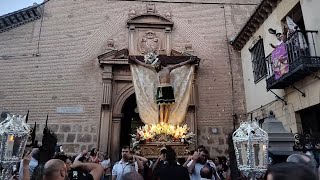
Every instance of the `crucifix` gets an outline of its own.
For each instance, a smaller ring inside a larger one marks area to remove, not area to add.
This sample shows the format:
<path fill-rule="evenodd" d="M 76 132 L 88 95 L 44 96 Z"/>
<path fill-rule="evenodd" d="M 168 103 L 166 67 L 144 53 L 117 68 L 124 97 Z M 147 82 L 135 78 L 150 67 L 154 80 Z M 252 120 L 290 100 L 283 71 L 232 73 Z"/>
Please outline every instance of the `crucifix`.
<path fill-rule="evenodd" d="M 144 62 L 143 62 L 139 60 L 134 56 L 133 55 L 130 59 L 130 63 L 135 63 L 148 69 L 152 71 L 157 74 L 157 75 L 159 82 L 156 93 L 156 102 L 159 108 L 158 124 L 159 123 L 168 123 L 170 110 L 171 105 L 175 103 L 174 90 L 171 84 L 170 79 L 170 73 L 175 69 L 187 64 L 196 63 L 197 59 L 196 57 L 192 56 L 189 57 L 189 59 L 175 64 L 169 65 L 167 63 L 164 56 L 158 58 L 158 55 L 154 52 L 150 52 L 146 54 L 145 54 L 144 58 Z"/>

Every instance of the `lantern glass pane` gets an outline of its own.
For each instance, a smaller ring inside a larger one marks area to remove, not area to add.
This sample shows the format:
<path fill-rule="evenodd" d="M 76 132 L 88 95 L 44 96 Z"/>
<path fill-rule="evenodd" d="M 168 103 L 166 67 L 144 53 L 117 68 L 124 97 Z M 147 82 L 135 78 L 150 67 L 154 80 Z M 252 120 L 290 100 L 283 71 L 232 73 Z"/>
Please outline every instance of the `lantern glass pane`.
<path fill-rule="evenodd" d="M 13 156 L 20 157 L 19 151 L 20 149 L 21 144 L 22 146 L 22 137 L 15 137 L 14 144 L 13 152 Z"/>
<path fill-rule="evenodd" d="M 239 142 L 241 143 L 237 143 L 237 147 L 239 155 L 239 164 L 242 165 L 248 165 L 248 160 L 247 147 L 247 143 L 245 142 Z"/>
<path fill-rule="evenodd" d="M 252 165 L 256 166 L 260 166 L 259 165 L 261 161 L 260 150 L 260 145 L 258 144 L 253 144 L 253 150 L 254 164 Z"/>
<path fill-rule="evenodd" d="M 14 136 L 12 135 L 8 135 L 7 137 L 6 146 L 5 155 L 5 159 L 9 159 L 12 158 L 14 149 Z"/>
<path fill-rule="evenodd" d="M 254 166 L 260 167 L 264 167 L 266 163 L 265 154 L 266 152 L 265 151 L 266 147 L 265 149 L 265 144 L 257 142 L 255 143 L 257 144 L 253 144 L 253 148 L 254 162 Z"/>
<path fill-rule="evenodd" d="M 8 135 L 7 140 L 5 146 L 6 147 L 5 154 L 5 159 L 9 159 L 15 156 L 16 157 L 20 157 L 19 150 L 20 152 L 20 148 L 22 141 L 22 137 L 12 136 L 14 135 Z"/>
<path fill-rule="evenodd" d="M 236 148 L 238 151 L 239 158 L 238 159 L 239 165 L 243 165 L 242 153 L 241 144 L 240 143 L 236 143 Z"/>

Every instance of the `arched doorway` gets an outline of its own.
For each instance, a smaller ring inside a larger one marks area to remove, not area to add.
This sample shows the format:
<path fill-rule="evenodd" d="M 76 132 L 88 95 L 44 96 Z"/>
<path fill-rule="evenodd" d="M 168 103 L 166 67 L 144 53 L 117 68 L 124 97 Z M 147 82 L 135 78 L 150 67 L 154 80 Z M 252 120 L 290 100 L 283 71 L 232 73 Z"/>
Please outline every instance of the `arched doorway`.
<path fill-rule="evenodd" d="M 122 108 L 123 119 L 122 117 L 121 122 L 120 142 L 120 147 L 124 146 L 125 145 L 131 145 L 131 138 L 130 134 L 132 134 L 136 132 L 136 128 L 140 126 L 143 126 L 144 124 L 141 120 L 138 112 L 135 94 L 131 94 L 126 100 Z"/>

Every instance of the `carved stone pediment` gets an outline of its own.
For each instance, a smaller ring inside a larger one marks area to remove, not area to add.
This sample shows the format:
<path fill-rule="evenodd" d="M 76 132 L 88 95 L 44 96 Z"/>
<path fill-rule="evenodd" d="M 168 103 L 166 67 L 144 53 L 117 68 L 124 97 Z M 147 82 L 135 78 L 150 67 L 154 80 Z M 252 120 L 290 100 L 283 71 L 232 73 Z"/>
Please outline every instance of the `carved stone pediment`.
<path fill-rule="evenodd" d="M 97 57 L 99 61 L 100 66 L 109 65 L 115 64 L 113 65 L 120 64 L 128 64 L 128 49 L 124 48 L 126 49 L 116 50 L 111 50 L 107 52 L 102 54 Z"/>
<path fill-rule="evenodd" d="M 127 21 L 129 32 L 129 55 L 143 55 L 148 52 L 155 52 L 160 55 L 170 55 L 171 49 L 171 31 L 173 26 L 173 22 L 165 17 L 155 13 L 145 13 L 147 14 L 142 14 L 134 16 Z"/>
<path fill-rule="evenodd" d="M 167 27 L 173 27 L 173 22 L 170 20 L 158 14 L 148 13 L 146 14 L 136 15 L 127 21 L 128 26 L 134 25 L 136 28 L 141 27 L 156 27 L 165 29 Z"/>

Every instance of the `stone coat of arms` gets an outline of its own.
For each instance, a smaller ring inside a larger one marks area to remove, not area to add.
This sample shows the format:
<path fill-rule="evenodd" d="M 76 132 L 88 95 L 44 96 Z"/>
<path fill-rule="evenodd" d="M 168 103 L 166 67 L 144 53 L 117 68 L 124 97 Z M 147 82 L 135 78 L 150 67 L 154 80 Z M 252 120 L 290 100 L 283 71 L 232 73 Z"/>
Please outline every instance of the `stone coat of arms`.
<path fill-rule="evenodd" d="M 157 34 L 151 31 L 147 31 L 143 36 L 140 42 L 140 51 L 142 54 L 146 54 L 150 52 L 155 52 L 155 53 L 159 51 L 160 49 L 160 44 L 159 40 L 156 35 Z"/>

